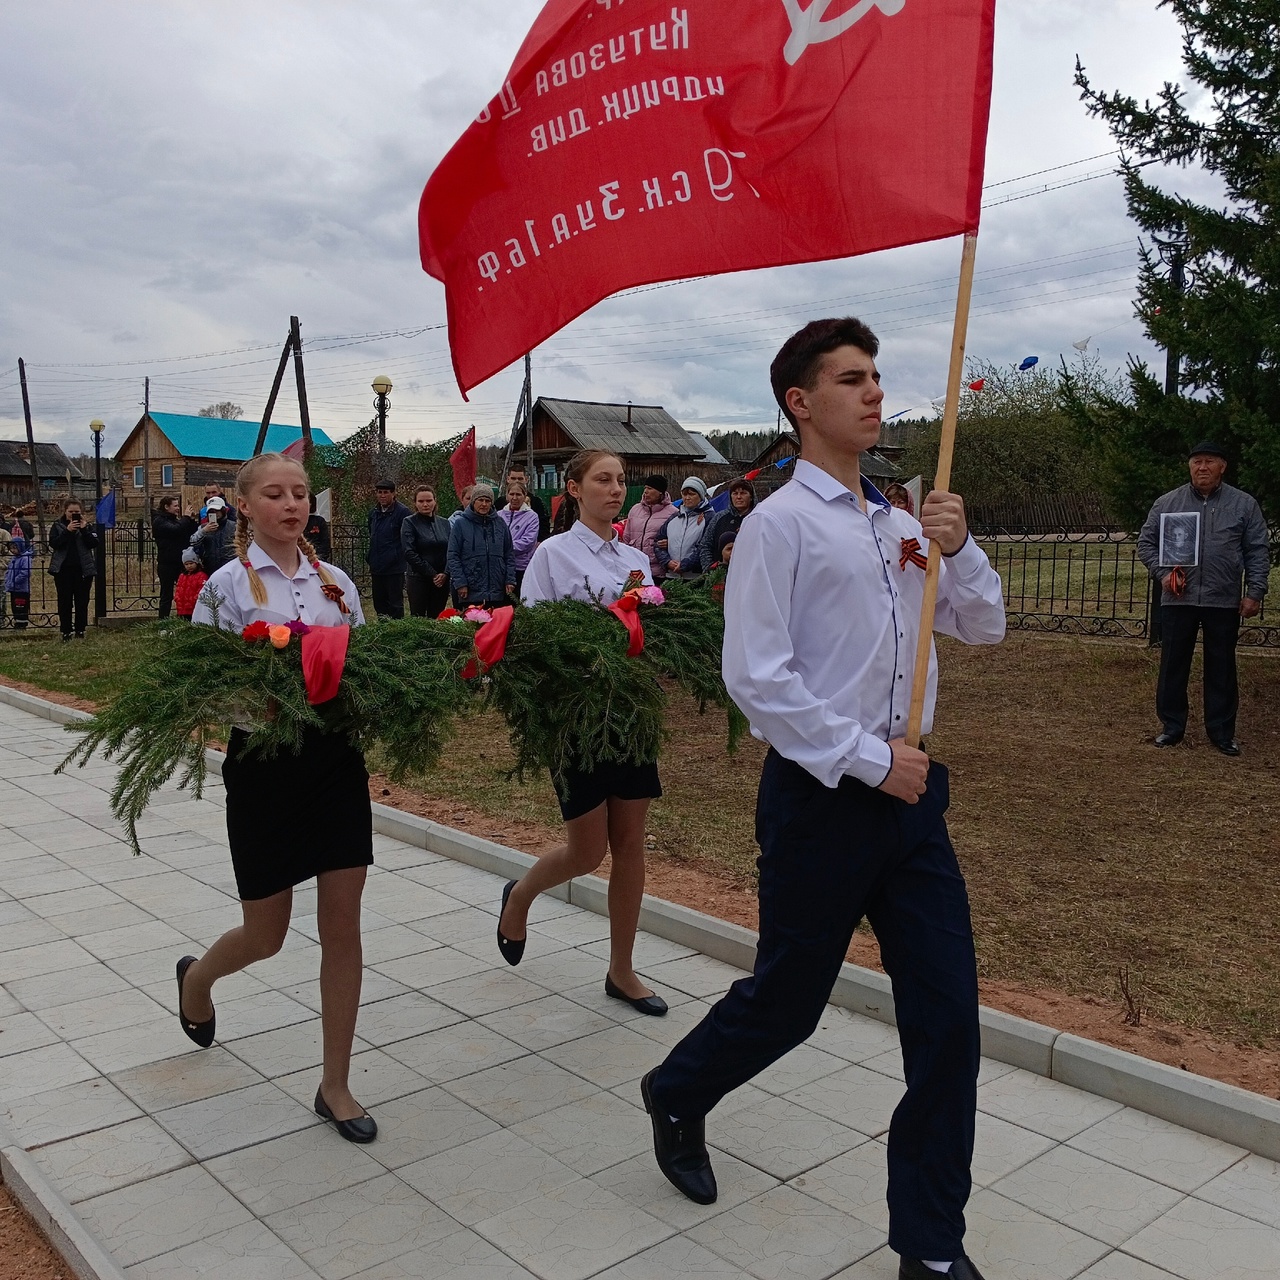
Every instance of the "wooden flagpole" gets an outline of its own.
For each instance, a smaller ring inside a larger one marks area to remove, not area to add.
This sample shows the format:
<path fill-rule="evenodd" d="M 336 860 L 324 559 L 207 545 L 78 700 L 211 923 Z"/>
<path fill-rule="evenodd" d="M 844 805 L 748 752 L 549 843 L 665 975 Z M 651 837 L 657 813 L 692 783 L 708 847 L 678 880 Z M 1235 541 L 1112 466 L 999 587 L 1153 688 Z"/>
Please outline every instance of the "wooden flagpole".
<path fill-rule="evenodd" d="M 977 245 L 977 235 L 975 231 L 966 234 L 964 238 L 943 422 L 934 488 L 944 492 L 949 490 L 954 448 Z M 918 748 L 920 743 L 940 569 L 941 547 L 934 539 L 930 544 L 918 635 L 915 666 L 905 742 L 909 746 Z"/>

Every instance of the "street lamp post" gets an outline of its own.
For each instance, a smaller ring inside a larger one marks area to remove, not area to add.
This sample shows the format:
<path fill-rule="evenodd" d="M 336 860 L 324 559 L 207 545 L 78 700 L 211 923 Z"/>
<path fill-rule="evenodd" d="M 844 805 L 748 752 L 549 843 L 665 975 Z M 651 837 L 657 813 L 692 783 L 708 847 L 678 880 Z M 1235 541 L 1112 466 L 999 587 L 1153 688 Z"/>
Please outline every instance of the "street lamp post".
<path fill-rule="evenodd" d="M 97 537 L 95 552 L 95 623 L 100 624 L 107 614 L 106 565 L 105 539 L 103 530 L 99 527 L 96 531 Z M 105 424 L 101 419 L 94 419 L 90 424 L 94 447 L 95 471 L 95 523 L 97 519 L 97 509 L 102 497 L 101 456 L 101 442 Z"/>
<path fill-rule="evenodd" d="M 389 404 L 388 397 L 392 387 L 391 381 L 384 375 L 379 375 L 372 383 L 372 388 L 375 392 L 375 404 L 378 416 L 378 457 L 380 466 L 385 462 L 386 446 L 386 417 Z"/>

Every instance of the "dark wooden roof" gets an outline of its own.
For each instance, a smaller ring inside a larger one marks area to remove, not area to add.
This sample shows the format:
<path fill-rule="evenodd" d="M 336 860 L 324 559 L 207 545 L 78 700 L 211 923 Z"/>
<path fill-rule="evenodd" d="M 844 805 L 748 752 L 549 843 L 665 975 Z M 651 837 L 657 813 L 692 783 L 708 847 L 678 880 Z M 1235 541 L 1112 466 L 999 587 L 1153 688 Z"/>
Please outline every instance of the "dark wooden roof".
<path fill-rule="evenodd" d="M 580 449 L 608 449 L 624 457 L 638 455 L 659 458 L 687 458 L 692 461 L 702 459 L 705 453 L 678 422 L 660 406 L 599 403 L 539 397 L 534 406 L 534 415 L 543 410 Z"/>
<path fill-rule="evenodd" d="M 791 431 L 781 431 L 754 460 L 748 470 L 768 466 L 788 455 L 798 456 L 800 451 L 799 439 Z M 870 478 L 880 480 L 898 479 L 901 473 L 899 468 L 875 449 L 864 452 L 861 459 L 861 473 Z"/>
<path fill-rule="evenodd" d="M 57 444 L 37 442 L 35 446 L 38 471 L 42 478 L 65 478 L 69 474 L 74 479 L 83 478 L 83 473 L 69 459 Z M 29 447 L 25 440 L 0 440 L 0 476 L 30 478 L 31 473 Z"/>

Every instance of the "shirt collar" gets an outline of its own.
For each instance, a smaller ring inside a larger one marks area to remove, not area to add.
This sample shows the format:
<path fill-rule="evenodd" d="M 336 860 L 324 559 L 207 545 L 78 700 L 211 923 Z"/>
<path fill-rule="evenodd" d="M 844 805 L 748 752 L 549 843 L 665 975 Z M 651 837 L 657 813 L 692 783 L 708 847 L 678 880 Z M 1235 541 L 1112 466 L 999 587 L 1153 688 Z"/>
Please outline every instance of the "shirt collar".
<path fill-rule="evenodd" d="M 810 462 L 801 459 L 796 464 L 792 479 L 798 481 L 825 501 L 829 502 L 844 496 L 850 496 L 851 491 L 833 476 Z M 891 509 L 891 504 L 866 477 L 861 477 L 863 495 L 869 503 L 884 509 Z"/>
<path fill-rule="evenodd" d="M 278 566 L 271 558 L 254 540 L 250 544 L 247 558 L 250 566 L 260 574 L 266 568 L 285 577 Z M 299 567 L 291 580 L 296 580 L 318 575 L 314 566 L 299 553 Z"/>
<path fill-rule="evenodd" d="M 616 532 L 613 539 L 606 541 L 598 536 L 579 519 L 571 526 L 569 533 L 577 538 L 594 554 L 599 554 L 604 548 L 610 548 L 615 550 L 614 544 L 617 540 Z"/>

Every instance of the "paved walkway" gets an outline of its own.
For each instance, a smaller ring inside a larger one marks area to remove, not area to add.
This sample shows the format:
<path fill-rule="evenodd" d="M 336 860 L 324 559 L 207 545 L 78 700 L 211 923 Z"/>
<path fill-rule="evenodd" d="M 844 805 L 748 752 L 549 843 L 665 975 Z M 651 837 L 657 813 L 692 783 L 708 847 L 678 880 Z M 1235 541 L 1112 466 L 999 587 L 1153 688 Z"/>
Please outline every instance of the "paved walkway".
<path fill-rule="evenodd" d="M 499 963 L 494 940 L 497 878 L 381 837 L 366 896 L 366 977 L 352 1088 L 377 1116 L 383 1137 L 366 1149 L 345 1144 L 311 1112 L 320 1056 L 314 891 L 301 891 L 285 951 L 217 988 L 220 1043 L 204 1053 L 191 1048 L 173 1017 L 175 958 L 210 941 L 238 918 L 217 786 L 199 803 L 180 792 L 162 794 L 143 823 L 145 857 L 132 858 L 107 807 L 110 765 L 53 777 L 69 738 L 59 726 L 0 705 L 0 1116 L 130 1275 L 138 1280 L 450 1277 L 458 1280 L 715 1278 L 893 1280 L 897 1261 L 885 1246 L 885 1130 L 902 1085 L 894 1033 L 883 1025 L 832 1008 L 812 1040 L 727 1101 L 708 1123 L 722 1199 L 702 1209 L 679 1197 L 655 1170 L 636 1082 L 739 972 L 655 937 L 640 938 L 639 966 L 673 1008 L 666 1020 L 644 1018 L 603 996 L 607 921 L 555 901 L 538 905 L 526 960 L 516 972 Z M 990 1060 L 983 1065 L 969 1249 L 991 1280 L 1169 1280 L 1280 1276 L 1280 1165 Z"/>

